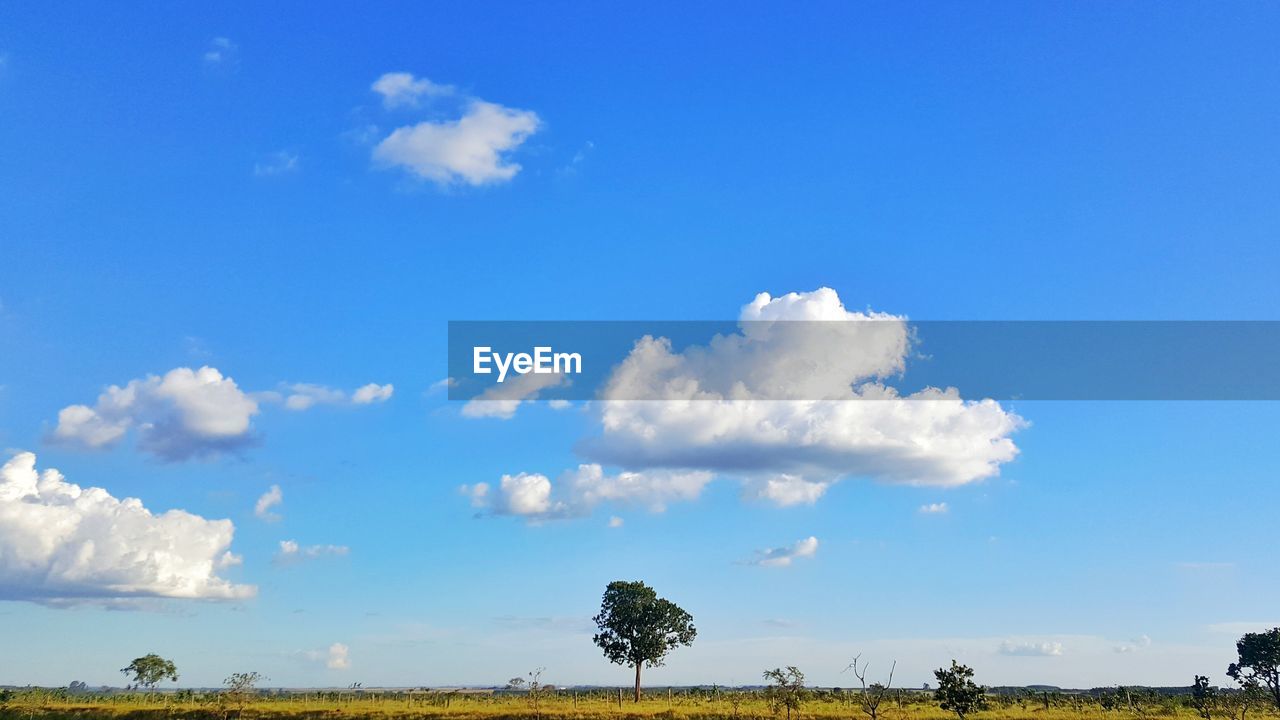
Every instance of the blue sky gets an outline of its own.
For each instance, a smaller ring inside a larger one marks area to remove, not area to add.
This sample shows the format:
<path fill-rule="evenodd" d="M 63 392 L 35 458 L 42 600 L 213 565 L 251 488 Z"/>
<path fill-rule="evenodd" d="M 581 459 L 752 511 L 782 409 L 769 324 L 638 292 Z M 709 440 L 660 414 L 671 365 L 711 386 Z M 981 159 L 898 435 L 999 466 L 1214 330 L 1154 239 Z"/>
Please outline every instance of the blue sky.
<path fill-rule="evenodd" d="M 187 684 L 215 684 L 233 671 L 259 670 L 281 685 L 497 683 L 542 665 L 551 683 L 625 683 L 590 643 L 588 621 L 608 580 L 642 577 L 695 614 L 700 640 L 646 676 L 653 682 L 755 682 L 763 668 L 795 663 L 821 684 L 849 684 L 839 672 L 854 654 L 899 660 L 899 677 L 915 685 L 954 655 L 974 665 L 983 683 L 1185 684 L 1195 672 L 1221 678 L 1238 632 L 1280 621 L 1265 509 L 1276 503 L 1274 436 L 1280 410 L 1268 403 L 1003 403 L 1031 424 L 1011 435 L 1020 452 L 994 475 L 944 489 L 845 477 L 813 502 L 774 508 L 723 477 L 662 511 L 605 501 L 584 516 L 540 522 L 479 511 L 458 486 L 496 485 L 504 474 L 558 474 L 584 461 L 579 441 L 599 429 L 590 411 L 528 404 L 509 419 L 468 417 L 434 385 L 445 376 L 446 321 L 462 319 L 730 319 L 757 295 L 834 289 L 845 306 L 922 319 L 1276 319 L 1278 153 L 1276 7 L 1261 5 L 1124 4 L 845 5 L 692 7 L 677 5 L 315 8 L 4 6 L 0 16 L 0 463 L 27 450 L 70 482 L 235 526 L 229 549 L 243 560 L 214 573 L 253 598 L 113 600 L 105 590 L 71 603 L 8 560 L 0 586 L 8 646 L 28 648 L 20 660 L 0 657 L 0 683 L 121 682 L 114 669 L 148 650 L 174 657 Z M 211 366 L 259 405 L 247 428 L 201 426 L 204 440 L 220 432 L 227 452 L 156 453 L 177 396 L 167 372 Z M 57 438 L 63 408 L 96 405 L 100 392 L 136 380 L 139 394 L 116 438 L 85 449 Z M 756 552 L 818 537 L 818 551 L 781 568 L 749 564 Z M 254 503 L 275 484 L 283 494 L 273 522 L 255 516 Z M 356 391 L 372 383 L 392 394 L 358 401 Z M 290 410 L 288 396 L 310 396 L 315 406 Z M 7 514 L 6 544 L 25 531 Z M 293 560 L 277 557 L 285 540 L 300 546 Z"/>

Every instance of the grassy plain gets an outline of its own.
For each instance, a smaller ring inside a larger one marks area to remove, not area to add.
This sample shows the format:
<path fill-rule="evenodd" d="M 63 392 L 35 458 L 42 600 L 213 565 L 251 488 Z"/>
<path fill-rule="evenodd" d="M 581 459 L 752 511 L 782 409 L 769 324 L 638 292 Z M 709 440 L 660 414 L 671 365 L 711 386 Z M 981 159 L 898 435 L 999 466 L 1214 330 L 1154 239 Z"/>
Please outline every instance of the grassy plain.
<path fill-rule="evenodd" d="M 775 708 L 759 691 L 689 690 L 651 692 L 639 703 L 617 699 L 616 691 L 552 691 L 533 697 L 523 694 L 496 694 L 459 691 L 374 692 L 326 691 L 275 693 L 239 697 L 213 692 L 142 693 L 69 695 L 62 691 L 12 691 L 0 705 L 0 718 L 16 720 L 336 720 L 393 720 L 414 718 L 450 720 L 782 720 L 786 711 Z M 1185 696 L 1147 697 L 1113 706 L 1087 695 L 1052 695 L 1046 708 L 1042 695 L 990 696 L 989 707 L 966 720 L 1149 720 L 1156 718 L 1200 719 Z M 821 692 L 806 700 L 793 720 L 869 720 L 856 692 Z M 955 720 L 955 714 L 941 710 L 926 693 L 893 694 L 879 707 L 878 720 Z M 1264 707 L 1249 709 L 1248 720 L 1277 720 L 1280 715 Z M 1232 720 L 1226 710 L 1213 715 L 1211 720 Z"/>

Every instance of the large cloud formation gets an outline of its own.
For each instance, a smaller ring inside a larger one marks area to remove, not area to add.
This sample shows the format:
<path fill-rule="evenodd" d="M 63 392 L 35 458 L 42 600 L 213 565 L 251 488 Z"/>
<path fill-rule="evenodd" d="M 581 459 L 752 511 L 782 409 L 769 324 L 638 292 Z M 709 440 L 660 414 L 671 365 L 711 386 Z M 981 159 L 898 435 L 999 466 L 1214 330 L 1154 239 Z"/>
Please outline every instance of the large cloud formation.
<path fill-rule="evenodd" d="M 256 587 L 234 584 L 217 573 L 240 562 L 240 558 L 229 551 L 235 528 L 230 520 L 211 520 L 177 509 L 154 515 L 135 498 L 117 499 L 103 488 L 72 485 L 55 468 L 37 472 L 35 454 L 21 451 L 0 467 L 0 599 L 61 603 L 100 599 L 143 598 L 236 599 L 254 596 Z"/>
<path fill-rule="evenodd" d="M 319 385 L 299 383 L 285 386 L 287 393 L 272 391 L 251 394 L 243 391 L 231 377 L 225 376 L 216 368 L 206 366 L 197 369 L 182 367 L 173 369 L 161 376 L 154 375 L 132 380 L 123 386 L 112 385 L 101 394 L 93 406 L 78 404 L 61 409 L 50 440 L 87 449 L 106 449 L 118 444 L 131 429 L 136 432 L 140 449 L 167 461 L 177 461 L 238 450 L 254 443 L 251 420 L 260 412 L 262 404 L 281 403 L 291 410 L 305 410 L 319 404 L 339 404 L 366 405 L 386 401 L 393 393 L 393 386 L 371 383 L 349 393 Z"/>
<path fill-rule="evenodd" d="M 698 472 L 740 479 L 746 496 L 781 506 L 815 503 L 833 483 L 847 477 L 865 477 L 888 483 L 928 486 L 958 486 L 993 476 L 1019 452 L 1010 436 L 1026 423 L 993 400 L 964 400 L 956 388 L 929 388 L 904 397 L 883 381 L 904 371 L 911 348 L 911 331 L 905 318 L 885 313 L 847 311 L 834 289 L 774 296 L 762 292 L 741 310 L 739 331 L 677 352 L 666 338 L 643 337 L 611 375 L 595 408 L 601 432 L 580 442 L 578 450 L 595 464 L 620 467 L 643 479 L 673 472 Z M 506 489 L 501 487 L 492 507 L 505 507 Z"/>

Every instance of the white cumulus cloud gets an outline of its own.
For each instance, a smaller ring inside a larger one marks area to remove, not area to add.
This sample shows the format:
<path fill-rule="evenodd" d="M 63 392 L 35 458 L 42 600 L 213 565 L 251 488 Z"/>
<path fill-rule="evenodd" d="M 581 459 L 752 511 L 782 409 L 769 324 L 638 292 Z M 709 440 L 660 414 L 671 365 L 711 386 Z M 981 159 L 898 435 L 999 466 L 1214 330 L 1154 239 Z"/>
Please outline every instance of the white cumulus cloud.
<path fill-rule="evenodd" d="M 385 384 L 369 383 L 359 388 L 352 393 L 351 399 L 354 404 L 369 404 L 387 401 L 393 396 L 394 388 L 392 384 Z"/>
<path fill-rule="evenodd" d="M 785 546 L 757 551 L 753 559 L 747 564 L 769 567 L 786 567 L 791 565 L 795 559 L 812 557 L 816 554 L 819 542 L 816 537 L 811 536 Z"/>
<path fill-rule="evenodd" d="M 847 311 L 834 289 L 822 289 L 778 296 L 761 293 L 741 309 L 738 332 L 714 337 L 704 345 L 675 350 L 667 338 L 644 336 L 613 370 L 599 400 L 590 404 L 600 428 L 576 447 L 593 466 L 616 467 L 645 478 L 657 473 L 699 473 L 698 478 L 725 477 L 742 482 L 744 496 L 781 506 L 816 503 L 833 483 L 856 476 L 892 484 L 943 487 L 959 486 L 994 476 L 1019 453 L 1011 436 L 1027 423 L 992 400 L 965 400 L 957 388 L 929 388 L 904 396 L 883 381 L 903 372 L 911 352 L 911 330 L 905 318 L 884 313 Z M 520 405 L 510 398 L 501 415 L 508 418 Z M 671 500 L 694 499 L 699 493 L 687 493 Z"/>
<path fill-rule="evenodd" d="M 639 507 L 654 512 L 663 512 L 669 503 L 690 501 L 698 498 L 705 487 L 713 479 L 711 473 L 701 471 L 677 472 L 658 470 L 640 473 L 625 471 L 610 475 L 598 464 L 584 464 L 562 476 L 559 481 L 566 486 L 568 503 L 582 513 L 603 503 L 619 504 Z"/>
<path fill-rule="evenodd" d="M 514 475 L 503 475 L 497 488 L 492 488 L 486 482 L 460 488 L 471 498 L 473 506 L 490 511 L 494 514 L 537 517 L 551 514 L 552 507 L 551 496 L 552 487 L 551 482 L 545 475 L 525 473 Z"/>
<path fill-rule="evenodd" d="M 927 389 L 905 397 L 879 380 L 903 370 L 910 346 L 906 320 L 885 314 L 846 311 L 834 290 L 826 289 L 774 298 L 763 292 L 741 311 L 741 332 L 675 353 L 667 339 L 644 337 L 610 377 L 600 404 L 602 434 L 585 442 L 585 452 L 594 461 L 626 467 L 695 467 L 731 474 L 797 478 L 826 484 L 846 476 L 864 476 L 891 483 L 942 486 L 960 485 L 997 474 L 1000 465 L 1013 459 L 1018 450 L 1009 436 L 1025 423 L 993 401 L 965 401 L 956 389 Z M 785 322 L 794 320 L 850 321 L 843 323 Z"/>
<path fill-rule="evenodd" d="M 177 460 L 236 449 L 251 443 L 251 418 L 259 412 L 258 402 L 240 389 L 232 378 L 223 376 L 217 369 L 206 366 L 198 370 L 175 368 L 162 376 L 150 375 L 121 386 L 112 385 L 100 395 L 94 406 L 72 405 L 60 411 L 57 425 L 52 434 L 52 440 L 89 448 L 106 448 L 114 445 L 132 428 L 137 434 L 140 448 L 167 460 Z"/>
<path fill-rule="evenodd" d="M 235 529 L 230 520 L 211 520 L 177 509 L 154 515 L 136 498 L 117 499 L 100 486 L 83 488 L 69 482 L 54 468 L 37 472 L 35 454 L 21 451 L 0 467 L 0 598 L 64 604 L 88 600 L 144 598 L 239 599 L 254 596 L 256 587 L 232 583 L 218 574 L 241 560 L 229 551 Z"/>
<path fill-rule="evenodd" d="M 747 485 L 748 495 L 773 504 L 779 507 L 786 507 L 805 504 L 812 505 L 825 493 L 831 483 L 810 481 L 800 477 L 784 473 L 773 477 L 757 478 Z"/>
<path fill-rule="evenodd" d="M 94 405 L 75 404 L 60 410 L 57 424 L 49 437 L 54 442 L 87 449 L 105 449 L 117 445 L 131 430 L 136 433 L 139 449 L 170 462 L 240 450 L 255 442 L 251 420 L 260 413 L 263 404 L 283 403 L 290 410 L 304 410 L 320 404 L 365 405 L 390 399 L 394 387 L 370 383 L 351 393 L 316 384 L 298 383 L 283 385 L 283 391 L 246 392 L 216 368 L 205 366 L 197 370 L 185 367 L 131 381 L 123 386 L 111 385 L 100 395 Z"/>
<path fill-rule="evenodd" d="M 327 655 L 326 666 L 330 669 L 349 669 L 351 664 L 349 654 L 349 649 L 347 645 L 340 643 L 334 643 L 328 648 Z"/>
<path fill-rule="evenodd" d="M 442 185 L 465 184 L 475 186 L 510 181 L 522 167 L 509 159 L 508 153 L 516 149 L 540 127 L 540 120 L 534 112 L 516 109 L 476 99 L 467 104 L 461 116 L 454 120 L 438 121 L 425 121 L 395 129 L 373 149 L 373 158 L 376 163 L 388 167 L 400 167 L 421 178 Z"/>
<path fill-rule="evenodd" d="M 311 662 L 322 663 L 329 669 L 338 670 L 350 669 L 351 664 L 349 647 L 345 644 L 336 641 L 326 648 L 315 650 L 298 651 L 294 654 Z"/>

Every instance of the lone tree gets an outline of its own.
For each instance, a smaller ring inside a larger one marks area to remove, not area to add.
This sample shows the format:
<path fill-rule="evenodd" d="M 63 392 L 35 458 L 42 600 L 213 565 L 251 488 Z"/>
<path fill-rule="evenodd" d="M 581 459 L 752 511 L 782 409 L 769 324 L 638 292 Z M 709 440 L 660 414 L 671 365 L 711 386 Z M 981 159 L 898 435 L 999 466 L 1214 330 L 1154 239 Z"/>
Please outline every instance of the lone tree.
<path fill-rule="evenodd" d="M 958 664 L 953 658 L 950 669 L 940 668 L 933 673 L 939 684 L 935 694 L 941 709 L 954 711 L 960 720 L 964 720 L 969 713 L 986 708 L 985 689 L 972 681 L 974 673 L 973 668 Z"/>
<path fill-rule="evenodd" d="M 153 653 L 135 659 L 120 671 L 127 677 L 132 677 L 134 683 L 139 686 L 148 690 L 153 690 L 157 684 L 166 679 L 176 682 L 179 677 L 174 663 Z"/>
<path fill-rule="evenodd" d="M 778 668 L 764 672 L 762 677 L 770 683 L 765 691 L 765 697 L 776 714 L 779 710 L 785 708 L 787 720 L 791 720 L 793 711 L 798 715 L 801 706 L 807 695 L 804 675 L 796 666 L 788 666 L 784 668 Z"/>
<path fill-rule="evenodd" d="M 635 668 L 634 700 L 639 703 L 641 696 L 641 666 L 656 667 L 663 665 L 666 654 L 680 645 L 689 646 L 696 637 L 691 615 L 672 602 L 658 597 L 653 589 L 642 582 L 613 581 L 608 585 L 603 596 L 601 611 L 593 620 L 601 631 L 592 638 L 610 662 Z"/>
<path fill-rule="evenodd" d="M 534 712 L 535 718 L 541 718 L 541 698 L 554 688 L 540 682 L 540 678 L 546 668 L 540 667 L 528 673 L 528 680 L 518 676 L 512 678 L 507 682 L 506 689 L 514 691 L 525 691 L 527 700 Z"/>
<path fill-rule="evenodd" d="M 873 681 L 869 686 L 866 681 L 869 664 L 864 662 L 859 667 L 860 653 L 845 669 L 845 671 L 851 670 L 861 685 L 861 691 L 860 700 L 863 712 L 868 716 L 869 720 L 879 720 L 878 710 L 883 700 L 892 688 L 893 676 L 896 669 L 896 660 L 892 663 L 886 684 Z"/>
<path fill-rule="evenodd" d="M 1280 626 L 1261 633 L 1246 633 L 1237 643 L 1238 661 L 1230 664 L 1226 674 L 1243 687 L 1252 686 L 1264 688 L 1269 692 L 1273 705 L 1280 710 Z"/>
<path fill-rule="evenodd" d="M 266 678 L 256 671 L 235 673 L 222 681 L 226 689 L 220 694 L 220 701 L 229 707 L 235 706 L 237 718 L 243 717 L 245 708 L 257 693 L 257 684 Z"/>

